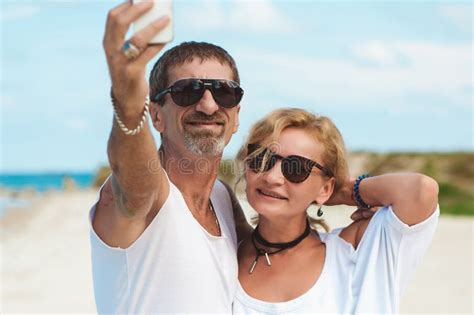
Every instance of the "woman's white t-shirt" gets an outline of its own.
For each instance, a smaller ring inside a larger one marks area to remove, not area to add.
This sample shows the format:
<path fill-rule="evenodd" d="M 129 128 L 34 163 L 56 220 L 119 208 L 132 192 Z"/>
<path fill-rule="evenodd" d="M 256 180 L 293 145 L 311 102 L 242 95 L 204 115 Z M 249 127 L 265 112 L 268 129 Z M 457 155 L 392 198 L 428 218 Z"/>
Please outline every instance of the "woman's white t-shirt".
<path fill-rule="evenodd" d="M 369 313 L 383 314 L 398 312 L 400 296 L 406 287 L 421 259 L 425 254 L 432 239 L 438 222 L 439 208 L 426 220 L 413 226 L 409 226 L 401 221 L 394 213 L 390 206 L 379 210 L 372 218 L 356 250 L 348 243 L 338 236 L 341 229 L 336 230 L 329 234 L 320 233 L 321 240 L 326 244 L 326 257 L 320 277 L 310 290 L 298 298 L 287 302 L 271 303 L 258 300 L 248 295 L 239 283 L 233 305 L 233 313 L 259 314 L 296 313 Z"/>

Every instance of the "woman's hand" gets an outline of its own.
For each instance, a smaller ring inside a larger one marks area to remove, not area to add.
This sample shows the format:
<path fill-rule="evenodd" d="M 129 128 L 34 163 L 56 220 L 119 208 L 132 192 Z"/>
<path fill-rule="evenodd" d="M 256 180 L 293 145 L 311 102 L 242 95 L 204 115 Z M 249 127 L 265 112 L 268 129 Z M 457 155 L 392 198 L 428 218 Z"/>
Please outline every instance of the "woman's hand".
<path fill-rule="evenodd" d="M 338 205 L 342 205 L 357 206 L 353 194 L 353 190 L 355 179 L 353 178 L 347 178 L 343 185 L 339 189 L 339 190 L 334 192 L 330 199 L 324 204 L 330 206 Z M 374 214 L 380 207 L 373 207 L 368 209 L 363 209 L 359 208 L 351 214 L 350 218 L 354 221 L 357 221 L 371 218 Z"/>
<path fill-rule="evenodd" d="M 353 188 L 355 180 L 354 178 L 347 178 L 346 180 L 338 190 L 334 192 L 331 196 L 324 204 L 329 206 L 342 205 L 346 205 L 355 206 L 356 204 L 353 195 Z"/>
<path fill-rule="evenodd" d="M 350 217 L 353 221 L 357 221 L 366 219 L 370 219 L 375 213 L 376 211 L 380 209 L 380 207 L 370 207 L 372 208 L 364 209 L 358 208 L 357 210 L 352 213 Z"/>

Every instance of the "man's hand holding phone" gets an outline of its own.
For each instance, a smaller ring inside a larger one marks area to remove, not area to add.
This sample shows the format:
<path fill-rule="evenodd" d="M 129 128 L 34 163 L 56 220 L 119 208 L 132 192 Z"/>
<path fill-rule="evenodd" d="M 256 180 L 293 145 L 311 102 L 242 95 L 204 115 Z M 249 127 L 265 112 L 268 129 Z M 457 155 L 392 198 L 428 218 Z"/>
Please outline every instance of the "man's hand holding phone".
<path fill-rule="evenodd" d="M 142 1 L 139 3 L 131 3 L 127 1 L 109 11 L 103 42 L 112 83 L 112 93 L 120 106 L 119 110 L 126 121 L 128 116 L 131 120 L 142 115 L 144 102 L 148 93 L 148 83 L 145 77 L 146 64 L 160 52 L 164 45 L 164 43 L 153 45 L 148 44 L 170 24 L 170 18 L 165 15 L 148 17 L 150 23 L 135 32 L 129 40 L 124 39 L 131 24 L 134 23 L 149 12 L 153 12 L 154 1 Z M 134 55 L 126 52 L 131 49 L 136 50 Z"/>

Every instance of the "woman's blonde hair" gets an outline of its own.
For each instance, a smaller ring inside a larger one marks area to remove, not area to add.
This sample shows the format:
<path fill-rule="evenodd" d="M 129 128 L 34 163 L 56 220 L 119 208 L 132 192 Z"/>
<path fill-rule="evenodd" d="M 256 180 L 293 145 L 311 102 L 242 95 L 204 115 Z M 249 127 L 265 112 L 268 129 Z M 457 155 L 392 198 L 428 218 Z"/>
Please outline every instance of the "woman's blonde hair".
<path fill-rule="evenodd" d="M 237 161 L 240 162 L 242 178 L 246 167 L 247 161 L 262 151 L 257 150 L 249 156 L 247 149 L 248 144 L 259 144 L 263 147 L 268 147 L 277 142 L 280 135 L 285 128 L 297 128 L 305 131 L 309 134 L 313 136 L 323 145 L 324 149 L 322 161 L 318 161 L 332 172 L 335 182 L 334 192 L 338 190 L 348 176 L 348 169 L 346 155 L 346 151 L 343 139 L 339 131 L 332 121 L 327 117 L 313 114 L 305 110 L 296 108 L 284 108 L 273 111 L 255 124 L 251 129 L 247 139 L 237 154 Z M 328 231 L 328 227 L 323 220 L 313 218 L 308 215 L 313 226 L 319 225 Z"/>

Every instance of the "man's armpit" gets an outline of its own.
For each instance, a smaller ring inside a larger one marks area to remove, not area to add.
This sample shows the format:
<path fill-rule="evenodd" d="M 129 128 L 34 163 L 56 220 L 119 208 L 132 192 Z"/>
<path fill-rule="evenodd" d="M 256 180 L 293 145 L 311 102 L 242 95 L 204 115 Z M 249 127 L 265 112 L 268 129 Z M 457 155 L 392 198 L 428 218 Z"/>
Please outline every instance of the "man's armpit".
<path fill-rule="evenodd" d="M 131 218 L 135 215 L 136 211 L 135 211 L 129 207 L 127 195 L 126 194 L 121 187 L 114 175 L 112 175 L 111 178 L 111 184 L 113 195 L 112 199 L 113 198 L 115 203 L 116 209 L 123 215 L 128 218 Z"/>

